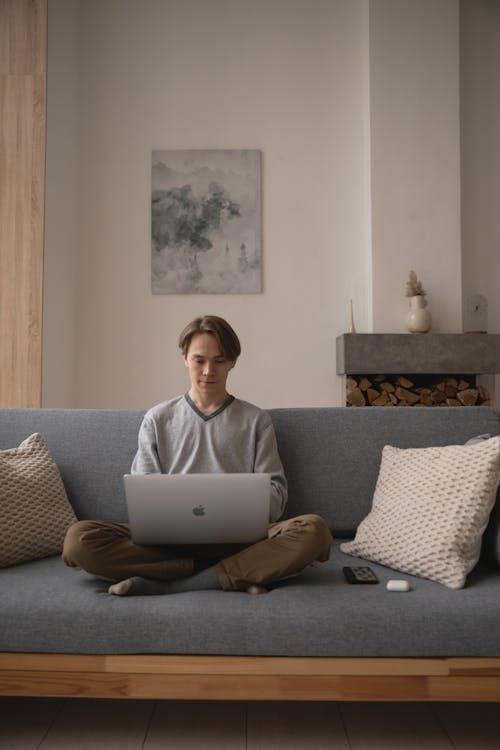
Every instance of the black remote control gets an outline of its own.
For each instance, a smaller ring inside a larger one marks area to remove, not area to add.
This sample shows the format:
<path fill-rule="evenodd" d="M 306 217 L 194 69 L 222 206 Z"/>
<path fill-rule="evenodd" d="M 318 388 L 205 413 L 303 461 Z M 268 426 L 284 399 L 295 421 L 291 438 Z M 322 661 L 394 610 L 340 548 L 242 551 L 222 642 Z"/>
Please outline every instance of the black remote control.
<path fill-rule="evenodd" d="M 358 567 L 344 567 L 343 570 L 344 575 L 348 583 L 353 584 L 375 584 L 379 582 L 379 579 L 371 568 L 366 566 L 360 566 Z"/>

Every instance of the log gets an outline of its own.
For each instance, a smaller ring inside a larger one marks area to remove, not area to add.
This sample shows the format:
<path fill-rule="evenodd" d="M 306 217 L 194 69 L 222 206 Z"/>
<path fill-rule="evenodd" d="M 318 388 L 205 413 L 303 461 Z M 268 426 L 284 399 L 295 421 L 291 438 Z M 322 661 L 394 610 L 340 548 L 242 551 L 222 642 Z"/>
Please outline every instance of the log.
<path fill-rule="evenodd" d="M 357 386 L 357 382 L 354 378 L 350 376 L 346 378 L 346 391 L 348 392 L 353 390 L 358 387 Z"/>
<path fill-rule="evenodd" d="M 434 405 L 434 402 L 430 393 L 428 394 L 422 394 L 420 398 L 420 403 L 423 407 L 424 406 L 430 407 Z"/>
<path fill-rule="evenodd" d="M 395 386 L 391 383 L 387 381 L 383 381 L 385 382 L 381 382 L 379 387 L 384 391 L 390 393 L 394 393 L 395 391 Z"/>
<path fill-rule="evenodd" d="M 396 394 L 397 398 L 403 401 L 410 405 L 414 405 L 416 403 L 420 400 L 418 395 L 407 389 L 402 387 L 396 387 Z"/>
<path fill-rule="evenodd" d="M 470 388 L 458 392 L 457 397 L 462 405 L 466 406 L 470 406 L 475 405 L 478 399 L 479 394 L 477 389 Z"/>
<path fill-rule="evenodd" d="M 431 395 L 434 402 L 438 404 L 440 403 L 444 403 L 446 401 L 446 397 L 445 392 L 437 388 L 433 390 Z"/>
<path fill-rule="evenodd" d="M 491 397 L 489 391 L 484 386 L 480 385 L 478 387 L 479 396 L 483 401 L 490 400 Z"/>
<path fill-rule="evenodd" d="M 346 393 L 346 398 L 347 402 L 354 406 L 365 406 L 366 404 L 365 398 L 362 392 L 359 388 L 355 388 Z"/>
<path fill-rule="evenodd" d="M 378 397 L 371 402 L 373 406 L 382 406 L 391 405 L 391 400 L 390 402 L 389 394 L 386 393 L 388 392 L 382 392 Z"/>
<path fill-rule="evenodd" d="M 403 375 L 397 376 L 387 376 L 383 374 L 369 375 L 350 376 L 346 378 L 346 401 L 349 406 L 423 406 L 427 407 L 448 406 L 492 405 L 489 391 L 483 386 L 476 386 L 474 377 L 467 381 L 467 375 L 461 376 L 443 376 L 441 380 L 432 375 L 427 376 L 429 384 L 415 386 L 409 378 Z M 416 376 L 417 380 L 422 383 L 422 376 Z"/>
<path fill-rule="evenodd" d="M 414 383 L 403 376 L 398 376 L 396 381 L 399 385 L 405 389 L 408 389 L 413 387 Z"/>

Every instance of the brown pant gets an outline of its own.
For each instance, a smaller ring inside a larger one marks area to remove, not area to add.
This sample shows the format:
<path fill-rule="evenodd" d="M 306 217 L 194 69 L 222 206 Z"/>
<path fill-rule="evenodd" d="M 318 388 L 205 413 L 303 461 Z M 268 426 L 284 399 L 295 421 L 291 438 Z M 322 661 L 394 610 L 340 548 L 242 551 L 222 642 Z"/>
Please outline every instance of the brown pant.
<path fill-rule="evenodd" d="M 322 518 L 312 513 L 269 525 L 267 538 L 250 546 L 240 545 L 184 545 L 177 547 L 150 546 L 138 545 L 132 541 L 128 525 L 101 521 L 78 521 L 69 528 L 65 539 L 62 557 L 66 564 L 73 567 L 80 567 L 92 574 L 114 580 L 120 580 L 133 576 L 138 576 L 160 580 L 173 580 L 192 575 L 195 570 L 205 566 L 214 565 L 224 590 L 245 590 L 251 584 L 263 585 L 298 573 L 314 561 L 325 562 L 329 557 L 332 540 L 331 533 Z"/>

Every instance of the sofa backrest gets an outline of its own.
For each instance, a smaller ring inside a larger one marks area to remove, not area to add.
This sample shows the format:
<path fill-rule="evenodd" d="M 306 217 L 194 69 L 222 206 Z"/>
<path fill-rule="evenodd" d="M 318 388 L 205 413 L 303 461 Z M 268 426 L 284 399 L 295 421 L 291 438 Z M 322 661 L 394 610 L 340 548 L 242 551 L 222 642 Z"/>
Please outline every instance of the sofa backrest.
<path fill-rule="evenodd" d="M 327 408 L 269 409 L 275 427 L 280 452 L 289 484 L 289 501 L 286 511 L 287 517 L 309 512 L 321 514 L 337 536 L 351 536 L 370 508 L 379 468 L 382 448 L 387 444 L 399 447 L 421 447 L 462 443 L 479 434 L 500 435 L 499 415 L 489 407 L 413 408 L 361 408 L 333 407 Z M 137 436 L 144 411 L 117 410 L 4 409 L 0 413 L 0 450 L 15 447 L 31 433 L 41 433 L 59 467 L 68 495 L 78 517 L 127 521 L 122 476 L 128 472 L 137 448 Z"/>
<path fill-rule="evenodd" d="M 370 511 L 384 444 L 403 448 L 437 446 L 465 443 L 469 438 L 482 434 L 498 435 L 500 427 L 499 416 L 493 409 L 486 407 L 391 407 L 356 408 L 350 407 L 328 408 L 280 409 L 270 411 L 276 431 L 281 456 L 289 483 L 289 501 L 285 515 L 289 517 L 305 512 L 313 512 L 323 516 L 337 537 L 352 536 L 360 522 Z"/>
<path fill-rule="evenodd" d="M 37 431 L 42 435 L 60 471 L 69 498 L 79 519 L 98 519 L 125 522 L 127 518 L 122 478 L 124 473 L 128 473 L 137 448 L 138 431 L 145 411 L 112 410 L 45 409 L 0 409 L 0 450 L 14 447 L 31 434 Z"/>

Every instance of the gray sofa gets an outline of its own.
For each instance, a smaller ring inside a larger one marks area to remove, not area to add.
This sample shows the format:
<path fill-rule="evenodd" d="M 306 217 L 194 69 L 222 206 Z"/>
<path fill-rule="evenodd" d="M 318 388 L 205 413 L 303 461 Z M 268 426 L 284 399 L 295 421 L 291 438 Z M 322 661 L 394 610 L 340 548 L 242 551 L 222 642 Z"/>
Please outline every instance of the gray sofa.
<path fill-rule="evenodd" d="M 460 444 L 479 434 L 500 435 L 499 416 L 487 408 L 315 408 L 270 410 L 289 484 L 288 517 L 312 511 L 325 517 L 336 540 L 330 561 L 276 585 L 266 596 L 206 591 L 171 596 L 118 598 L 107 595 L 107 582 L 65 567 L 58 555 L 0 569 L 0 694 L 252 699 L 443 700 L 500 700 L 500 567 L 492 561 L 498 554 L 498 500 L 483 540 L 482 557 L 461 590 L 452 590 L 436 582 L 398 573 L 381 565 L 370 563 L 382 583 L 375 586 L 353 586 L 345 582 L 341 567 L 364 562 L 340 552 L 339 540 L 353 537 L 358 525 L 370 510 L 383 446 L 420 447 Z M 127 520 L 121 476 L 130 469 L 143 412 L 114 410 L 0 409 L 0 450 L 11 449 L 35 431 L 41 433 L 61 473 L 70 500 L 78 518 Z M 384 587 L 389 578 L 406 578 L 413 588 L 408 594 L 393 594 Z"/>

